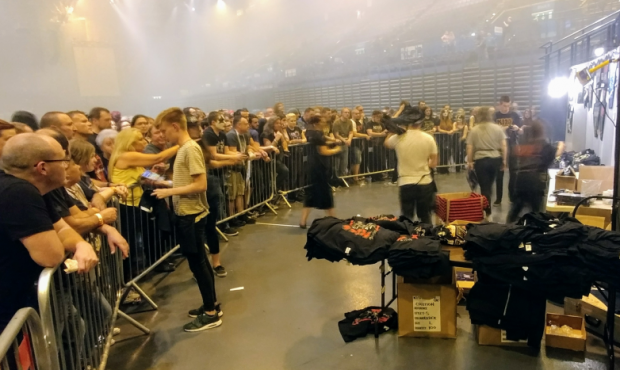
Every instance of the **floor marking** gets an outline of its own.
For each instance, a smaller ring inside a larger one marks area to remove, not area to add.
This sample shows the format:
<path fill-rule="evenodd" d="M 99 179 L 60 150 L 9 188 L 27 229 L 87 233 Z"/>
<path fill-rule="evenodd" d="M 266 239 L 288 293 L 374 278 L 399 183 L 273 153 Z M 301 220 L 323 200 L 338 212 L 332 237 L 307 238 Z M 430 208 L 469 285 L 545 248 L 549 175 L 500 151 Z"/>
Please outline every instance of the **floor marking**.
<path fill-rule="evenodd" d="M 280 224 L 268 223 L 264 223 L 256 222 L 256 225 L 262 225 L 275 226 L 286 227 L 299 228 L 299 225 Z"/>

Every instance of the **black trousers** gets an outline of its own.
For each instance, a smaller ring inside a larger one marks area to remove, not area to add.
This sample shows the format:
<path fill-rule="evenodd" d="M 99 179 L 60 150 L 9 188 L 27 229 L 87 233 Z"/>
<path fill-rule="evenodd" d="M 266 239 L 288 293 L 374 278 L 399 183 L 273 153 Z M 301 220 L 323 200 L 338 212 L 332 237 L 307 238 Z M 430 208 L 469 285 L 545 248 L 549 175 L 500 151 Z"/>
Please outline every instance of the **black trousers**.
<path fill-rule="evenodd" d="M 431 224 L 431 213 L 434 195 L 434 185 L 432 184 L 418 185 L 413 184 L 405 185 L 399 187 L 399 195 L 401 206 L 401 214 L 406 217 L 413 219 L 414 213 L 415 212 L 420 222 L 424 223 Z"/>
<path fill-rule="evenodd" d="M 214 272 L 207 258 L 206 251 L 204 247 L 204 240 L 206 221 L 206 217 L 197 222 L 195 220 L 197 215 L 189 215 L 187 216 L 177 216 L 178 240 L 181 250 L 188 262 L 191 271 L 196 279 L 202 298 L 205 311 L 211 311 L 215 310 L 216 295 L 214 281 Z"/>
<path fill-rule="evenodd" d="M 519 192 L 514 194 L 514 199 L 513 199 L 506 223 L 513 223 L 517 221 L 521 212 L 525 207 L 529 207 L 531 212 L 539 212 L 543 210 L 544 194 L 539 193 L 523 192 Z"/>
<path fill-rule="evenodd" d="M 288 167 L 280 160 L 276 160 L 276 190 L 282 191 L 287 190 L 286 187 L 290 172 Z"/>
<path fill-rule="evenodd" d="M 493 184 L 496 180 L 502 164 L 502 158 L 484 158 L 474 161 L 474 167 L 481 191 L 481 194 L 486 197 L 490 205 L 492 201 Z M 491 206 L 486 210 L 489 215 L 491 212 Z"/>
<path fill-rule="evenodd" d="M 219 254 L 220 252 L 219 237 L 216 229 L 216 225 L 219 217 L 221 204 L 221 199 L 223 199 L 223 194 L 221 188 L 219 179 L 216 176 L 208 175 L 207 198 L 207 202 L 209 206 L 209 212 L 210 212 L 206 218 L 205 233 L 206 244 L 209 248 L 211 254 Z"/>

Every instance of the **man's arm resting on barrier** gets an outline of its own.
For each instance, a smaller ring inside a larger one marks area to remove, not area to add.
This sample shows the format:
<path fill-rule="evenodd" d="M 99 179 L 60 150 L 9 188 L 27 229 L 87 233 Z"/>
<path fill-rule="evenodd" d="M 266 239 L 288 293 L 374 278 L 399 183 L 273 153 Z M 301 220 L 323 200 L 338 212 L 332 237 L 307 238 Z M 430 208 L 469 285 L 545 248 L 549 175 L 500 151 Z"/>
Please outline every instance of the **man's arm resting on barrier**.
<path fill-rule="evenodd" d="M 325 156 L 332 156 L 341 152 L 342 151 L 342 147 L 338 146 L 331 149 L 326 146 L 319 146 L 318 149 L 319 154 Z"/>
<path fill-rule="evenodd" d="M 99 193 L 94 193 L 92 200 L 91 198 L 91 203 L 93 207 L 101 209 L 105 209 L 106 207 L 106 199 Z M 111 190 L 111 188 L 107 189 L 106 190 L 106 195 L 111 192 L 110 197 L 114 194 L 114 190 Z"/>
<path fill-rule="evenodd" d="M 386 137 L 386 133 L 385 131 L 380 133 L 374 133 L 372 129 L 368 129 L 367 132 L 368 136 L 373 137 Z"/>
<path fill-rule="evenodd" d="M 225 154 L 221 154 L 217 152 L 217 148 L 209 145 L 208 150 L 210 151 L 212 158 L 213 159 L 222 161 L 226 160 L 230 160 L 237 161 L 243 160 L 244 155 L 242 153 L 238 153 L 236 149 L 236 147 L 234 151 L 230 151 L 228 146 L 225 147 Z"/>
<path fill-rule="evenodd" d="M 103 226 L 102 223 L 107 224 L 114 222 L 117 216 L 117 210 L 114 208 L 106 208 L 92 215 L 91 215 L 89 211 L 80 211 L 77 206 L 74 206 L 69 209 L 71 215 L 63 218 L 66 223 L 76 231 L 80 235 L 94 231 L 100 227 Z M 98 213 L 101 216 L 97 216 Z"/>
<path fill-rule="evenodd" d="M 113 227 L 109 225 L 102 225 L 98 230 L 99 233 L 107 237 L 109 246 L 112 254 L 114 254 L 118 248 L 120 249 L 124 259 L 129 256 L 129 247 L 127 242 L 121 234 Z"/>
<path fill-rule="evenodd" d="M 78 263 L 78 273 L 82 273 L 87 272 L 97 265 L 98 261 L 98 258 L 91 245 L 85 241 L 81 236 L 62 219 L 61 219 L 56 223 L 54 224 L 54 228 L 66 252 L 73 253 L 73 257 Z"/>
<path fill-rule="evenodd" d="M 223 168 L 223 167 L 235 165 L 237 162 L 233 160 L 211 160 L 209 163 L 209 168 L 215 169 L 219 168 Z"/>
<path fill-rule="evenodd" d="M 20 240 L 24 246 L 25 246 L 34 262 L 43 267 L 54 267 L 62 262 L 64 259 L 65 254 L 64 247 L 56 231 L 54 230 L 50 230 L 48 231 L 42 232 L 22 238 Z"/>

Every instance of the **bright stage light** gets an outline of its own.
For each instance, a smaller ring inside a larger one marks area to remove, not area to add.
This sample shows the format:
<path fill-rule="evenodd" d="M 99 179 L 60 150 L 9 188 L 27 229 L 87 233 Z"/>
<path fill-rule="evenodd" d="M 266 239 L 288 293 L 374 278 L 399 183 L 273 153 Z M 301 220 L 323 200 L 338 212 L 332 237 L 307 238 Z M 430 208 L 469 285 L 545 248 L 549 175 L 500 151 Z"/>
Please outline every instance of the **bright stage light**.
<path fill-rule="evenodd" d="M 226 7 L 226 3 L 222 0 L 218 0 L 217 3 L 217 8 L 221 10 L 224 10 Z"/>
<path fill-rule="evenodd" d="M 72 14 L 74 10 L 75 9 L 71 6 L 69 6 L 65 8 L 67 13 L 68 14 Z"/>
<path fill-rule="evenodd" d="M 594 54 L 596 57 L 600 57 L 601 56 L 605 53 L 605 49 L 603 47 L 599 47 L 594 50 Z"/>
<path fill-rule="evenodd" d="M 568 77 L 558 77 L 549 82 L 548 89 L 548 95 L 553 98 L 559 98 L 567 94 L 568 89 L 569 85 Z"/>

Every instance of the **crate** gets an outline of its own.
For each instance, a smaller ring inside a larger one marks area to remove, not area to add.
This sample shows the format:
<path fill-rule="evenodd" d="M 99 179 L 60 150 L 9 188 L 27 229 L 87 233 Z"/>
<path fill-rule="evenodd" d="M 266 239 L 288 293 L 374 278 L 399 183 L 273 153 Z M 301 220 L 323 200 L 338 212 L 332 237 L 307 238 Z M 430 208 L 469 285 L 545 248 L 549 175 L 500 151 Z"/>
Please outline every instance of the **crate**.
<path fill-rule="evenodd" d="M 446 223 L 449 223 L 457 220 L 479 222 L 483 220 L 485 216 L 484 211 L 489 205 L 485 197 L 477 193 L 463 192 L 451 193 L 438 194 L 436 197 L 436 214 L 440 219 Z"/>

